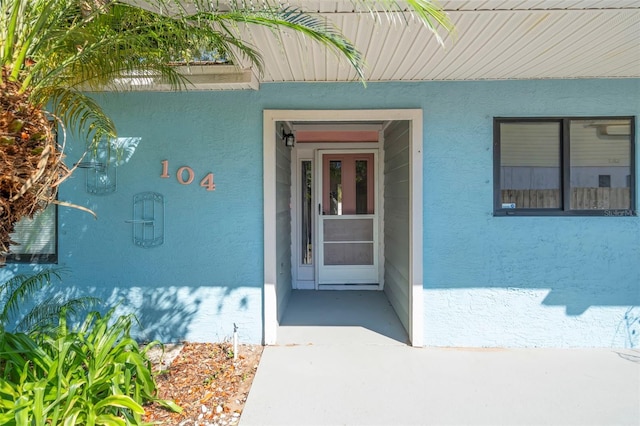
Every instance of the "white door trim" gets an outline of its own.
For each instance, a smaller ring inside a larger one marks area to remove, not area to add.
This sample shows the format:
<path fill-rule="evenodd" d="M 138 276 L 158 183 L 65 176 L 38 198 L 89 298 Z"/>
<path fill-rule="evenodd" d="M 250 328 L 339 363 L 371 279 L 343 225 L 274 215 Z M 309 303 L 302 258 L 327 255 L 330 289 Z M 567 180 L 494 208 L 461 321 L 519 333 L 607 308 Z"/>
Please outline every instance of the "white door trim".
<path fill-rule="evenodd" d="M 411 198 L 410 203 L 410 314 L 409 337 L 413 346 L 422 346 L 424 338 L 423 333 L 423 205 L 423 161 L 422 156 L 423 134 L 423 114 L 421 109 L 395 109 L 391 110 L 263 110 L 263 151 L 264 249 L 263 327 L 263 343 L 267 345 L 276 344 L 278 323 L 276 285 L 277 271 L 276 242 L 276 145 L 276 123 L 284 121 L 306 121 L 310 122 L 339 121 L 381 121 L 410 120 L 411 135 L 410 146 L 411 150 L 410 167 L 411 180 L 410 185 Z"/>

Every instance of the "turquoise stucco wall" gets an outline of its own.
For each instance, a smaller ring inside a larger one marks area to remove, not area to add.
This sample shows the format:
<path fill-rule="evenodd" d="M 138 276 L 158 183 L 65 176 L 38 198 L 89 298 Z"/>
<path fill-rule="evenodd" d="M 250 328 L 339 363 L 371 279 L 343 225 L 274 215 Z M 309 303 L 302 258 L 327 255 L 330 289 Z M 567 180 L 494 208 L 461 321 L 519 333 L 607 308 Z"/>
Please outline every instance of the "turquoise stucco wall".
<path fill-rule="evenodd" d="M 100 216 L 98 220 L 73 209 L 60 208 L 59 264 L 68 269 L 64 284 L 71 292 L 96 295 L 121 304 L 121 309 L 138 311 L 148 339 L 212 341 L 229 337 L 236 322 L 243 340 L 261 342 L 263 265 L 262 116 L 263 109 L 360 109 L 421 108 L 424 112 L 424 275 L 425 344 L 439 346 L 639 346 L 640 288 L 640 217 L 493 217 L 492 121 L 494 116 L 575 116 L 640 115 L 640 80 L 538 81 L 391 83 L 357 84 L 264 84 L 259 91 L 107 94 L 97 97 L 117 124 L 121 137 L 142 138 L 131 159 L 118 169 L 118 192 L 108 196 L 91 196 L 84 191 L 84 171 L 78 171 L 61 189 L 60 198 L 90 207 Z M 145 250 L 132 245 L 130 224 L 133 194 L 144 191 L 157 191 L 166 197 L 166 242 L 160 247 Z M 174 177 L 179 166 L 190 166 L 196 174 L 193 185 L 180 185 Z M 209 172 L 215 173 L 216 192 L 207 192 L 197 184 Z M 82 144 L 69 143 L 68 162 L 76 161 Z M 161 179 L 161 160 L 169 160 L 171 179 Z M 21 269 L 10 265 L 0 273 L 5 276 Z"/>

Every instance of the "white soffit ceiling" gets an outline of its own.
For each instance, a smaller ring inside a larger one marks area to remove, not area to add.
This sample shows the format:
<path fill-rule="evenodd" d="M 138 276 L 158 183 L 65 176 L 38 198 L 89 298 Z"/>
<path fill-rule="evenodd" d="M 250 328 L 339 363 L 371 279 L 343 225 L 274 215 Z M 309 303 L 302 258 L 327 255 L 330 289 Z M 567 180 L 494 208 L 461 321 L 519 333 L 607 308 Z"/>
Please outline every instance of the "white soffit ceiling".
<path fill-rule="evenodd" d="M 436 38 L 421 24 L 412 19 L 407 23 L 396 14 L 354 13 L 351 1 L 316 0 L 291 2 L 306 10 L 318 12 L 337 25 L 365 56 L 367 64 L 366 81 L 488 80 L 570 78 L 640 78 L 640 3 L 636 0 L 452 0 L 440 2 L 456 26 L 456 34 L 444 35 L 444 48 L 438 44 Z M 258 79 L 263 82 L 357 81 L 357 76 L 347 62 L 314 42 L 288 32 L 276 34 L 263 28 L 244 28 L 245 35 L 264 56 L 265 73 Z"/>

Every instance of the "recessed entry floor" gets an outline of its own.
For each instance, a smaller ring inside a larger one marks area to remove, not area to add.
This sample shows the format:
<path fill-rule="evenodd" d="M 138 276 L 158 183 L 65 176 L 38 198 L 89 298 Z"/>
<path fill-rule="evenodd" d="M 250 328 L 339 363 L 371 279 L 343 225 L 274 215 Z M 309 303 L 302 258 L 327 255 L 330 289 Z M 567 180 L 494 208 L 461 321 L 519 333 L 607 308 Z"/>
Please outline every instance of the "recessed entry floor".
<path fill-rule="evenodd" d="M 347 344 L 370 345 L 407 345 L 409 341 L 406 332 L 383 291 L 359 291 L 355 290 L 335 291 L 326 290 L 320 291 L 298 290 L 292 292 L 277 332 L 277 345 L 343 345 Z"/>

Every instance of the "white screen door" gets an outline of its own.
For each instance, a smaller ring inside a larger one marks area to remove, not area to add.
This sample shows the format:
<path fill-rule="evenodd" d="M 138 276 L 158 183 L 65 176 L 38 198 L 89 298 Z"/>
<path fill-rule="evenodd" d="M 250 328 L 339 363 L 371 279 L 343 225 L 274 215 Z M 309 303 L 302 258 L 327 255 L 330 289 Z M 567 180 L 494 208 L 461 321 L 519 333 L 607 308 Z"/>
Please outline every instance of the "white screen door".
<path fill-rule="evenodd" d="M 319 186 L 318 195 L 318 284 L 348 285 L 355 284 L 378 284 L 378 224 L 376 182 L 376 156 L 374 151 L 341 153 L 319 151 L 317 170 L 321 176 L 317 180 Z"/>

